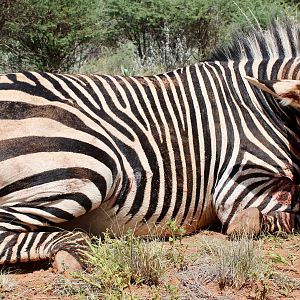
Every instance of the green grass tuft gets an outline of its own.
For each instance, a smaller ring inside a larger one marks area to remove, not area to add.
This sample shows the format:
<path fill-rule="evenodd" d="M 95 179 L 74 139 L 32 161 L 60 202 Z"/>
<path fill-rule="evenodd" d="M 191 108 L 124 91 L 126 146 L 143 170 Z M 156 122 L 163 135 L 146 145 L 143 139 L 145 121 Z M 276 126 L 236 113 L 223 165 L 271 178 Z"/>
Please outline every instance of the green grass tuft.
<path fill-rule="evenodd" d="M 166 261 L 164 257 L 162 244 L 154 241 L 144 240 L 134 236 L 130 230 L 126 235 L 119 239 L 112 238 L 106 233 L 103 239 L 94 239 L 90 246 L 90 250 L 87 254 L 89 268 L 89 272 L 78 274 L 79 279 L 98 289 L 102 294 L 108 298 L 111 294 L 118 298 L 123 295 L 124 289 L 129 288 L 133 284 L 158 284 L 159 280 L 166 268 Z"/>

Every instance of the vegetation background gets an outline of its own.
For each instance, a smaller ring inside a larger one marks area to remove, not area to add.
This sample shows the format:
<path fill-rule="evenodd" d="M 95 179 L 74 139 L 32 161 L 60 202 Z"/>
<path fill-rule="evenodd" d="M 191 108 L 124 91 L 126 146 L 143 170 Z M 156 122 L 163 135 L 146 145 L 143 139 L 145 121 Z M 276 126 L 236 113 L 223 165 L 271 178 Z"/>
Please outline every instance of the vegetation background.
<path fill-rule="evenodd" d="M 0 72 L 11 72 L 23 70 L 32 70 L 58 72 L 106 73 L 112 74 L 141 75 L 161 72 L 191 64 L 206 58 L 218 45 L 230 42 L 230 37 L 232 32 L 241 30 L 244 26 L 259 26 L 263 28 L 269 23 L 272 18 L 286 16 L 290 18 L 299 19 L 298 0 L 73 0 L 0 0 Z"/>

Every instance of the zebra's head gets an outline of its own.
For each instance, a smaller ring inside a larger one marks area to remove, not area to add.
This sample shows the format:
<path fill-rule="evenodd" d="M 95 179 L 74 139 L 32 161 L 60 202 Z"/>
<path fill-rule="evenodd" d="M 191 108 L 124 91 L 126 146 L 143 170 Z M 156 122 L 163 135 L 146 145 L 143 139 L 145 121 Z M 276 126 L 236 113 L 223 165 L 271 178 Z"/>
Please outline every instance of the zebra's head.
<path fill-rule="evenodd" d="M 270 94 L 280 101 L 281 106 L 290 106 L 300 111 L 300 80 L 285 80 L 287 79 L 279 80 L 275 80 L 261 81 L 253 77 L 245 76 L 245 79 L 258 88 L 265 92 Z"/>

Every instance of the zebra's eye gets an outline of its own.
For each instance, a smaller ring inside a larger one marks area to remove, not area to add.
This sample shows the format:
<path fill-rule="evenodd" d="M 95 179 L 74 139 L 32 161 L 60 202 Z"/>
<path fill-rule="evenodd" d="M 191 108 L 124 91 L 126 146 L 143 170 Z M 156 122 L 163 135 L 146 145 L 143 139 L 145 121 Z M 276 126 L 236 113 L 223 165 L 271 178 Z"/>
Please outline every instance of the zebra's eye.
<path fill-rule="evenodd" d="M 275 97 L 275 98 L 280 100 L 280 104 L 284 106 L 291 106 L 295 108 L 300 109 L 300 80 L 289 80 L 283 79 L 285 80 L 266 81 L 262 81 L 252 77 L 246 76 L 245 79 L 251 84 L 255 86 L 263 91 L 268 93 Z"/>

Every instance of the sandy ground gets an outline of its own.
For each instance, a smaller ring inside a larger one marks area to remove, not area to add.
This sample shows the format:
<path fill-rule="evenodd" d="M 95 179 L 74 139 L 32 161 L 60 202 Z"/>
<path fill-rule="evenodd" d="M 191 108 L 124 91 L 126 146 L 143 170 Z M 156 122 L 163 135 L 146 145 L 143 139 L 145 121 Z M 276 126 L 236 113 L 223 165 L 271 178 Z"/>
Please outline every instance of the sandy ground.
<path fill-rule="evenodd" d="M 168 271 L 161 280 L 160 286 L 169 286 L 169 292 L 167 292 L 159 286 L 154 288 L 146 286 L 134 287 L 135 299 L 207 299 L 224 300 L 235 299 L 239 300 L 248 299 L 300 299 L 300 235 L 293 235 L 286 238 L 267 237 L 263 239 L 263 249 L 265 257 L 272 260 L 274 270 L 285 277 L 279 284 L 271 281 L 267 284 L 259 282 L 252 284 L 247 284 L 241 288 L 226 288 L 221 290 L 217 282 L 210 282 L 200 277 L 197 271 L 201 257 L 196 260 L 190 260 L 183 270 L 179 270 L 173 269 Z M 96 299 L 76 294 L 72 295 L 65 292 L 63 286 L 56 283 L 63 281 L 62 275 L 54 273 L 48 262 L 42 264 L 26 265 L 22 266 L 22 271 L 19 269 L 5 269 L 10 273 L 2 278 L 0 290 L 0 299 L 91 299 Z M 221 234 L 213 232 L 204 232 L 196 235 L 184 238 L 183 243 L 186 247 L 186 256 L 191 257 L 197 255 L 197 242 L 199 238 L 217 238 L 223 240 L 227 238 Z M 299 281 L 299 285 L 294 283 L 291 289 L 288 284 Z"/>

